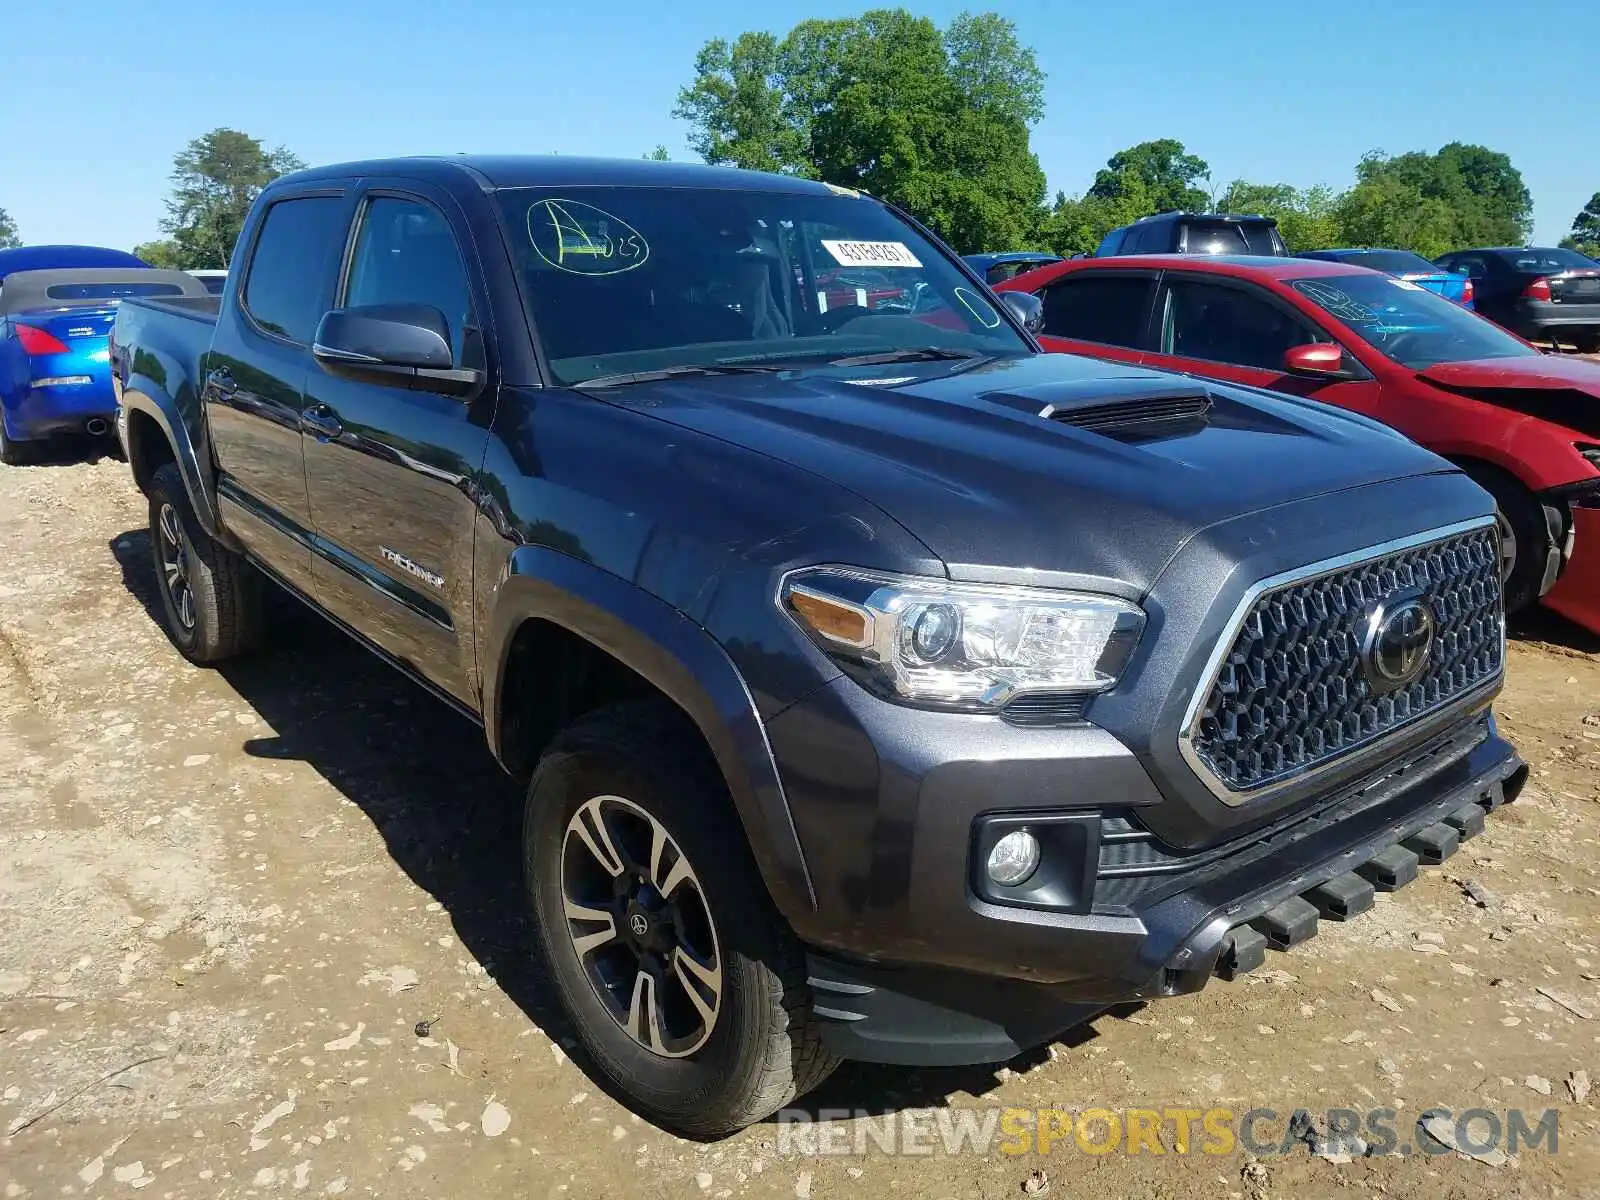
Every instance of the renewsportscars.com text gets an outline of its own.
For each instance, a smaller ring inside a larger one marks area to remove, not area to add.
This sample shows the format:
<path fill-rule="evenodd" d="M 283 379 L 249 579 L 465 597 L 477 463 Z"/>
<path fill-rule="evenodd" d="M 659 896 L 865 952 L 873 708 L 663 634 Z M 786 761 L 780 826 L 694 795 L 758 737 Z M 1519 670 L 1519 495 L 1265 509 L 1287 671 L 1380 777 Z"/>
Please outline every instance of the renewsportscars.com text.
<path fill-rule="evenodd" d="M 778 1112 L 777 1152 L 797 1157 L 888 1155 L 1084 1154 L 1094 1156 L 1122 1154 L 1226 1156 L 1240 1149 L 1260 1157 L 1281 1157 L 1300 1150 L 1357 1156 L 1395 1155 L 1540 1151 L 1558 1153 L 1558 1110 L 1427 1108 L 1410 1117 L 1392 1108 L 1330 1108 L 1325 1110 L 1170 1106 L 1159 1108 L 1028 1109 L 1011 1107 L 911 1109 L 885 1114 L 827 1108 L 814 1113 L 791 1109 Z M 1439 1140 L 1447 1132 L 1453 1135 L 1453 1146 Z"/>

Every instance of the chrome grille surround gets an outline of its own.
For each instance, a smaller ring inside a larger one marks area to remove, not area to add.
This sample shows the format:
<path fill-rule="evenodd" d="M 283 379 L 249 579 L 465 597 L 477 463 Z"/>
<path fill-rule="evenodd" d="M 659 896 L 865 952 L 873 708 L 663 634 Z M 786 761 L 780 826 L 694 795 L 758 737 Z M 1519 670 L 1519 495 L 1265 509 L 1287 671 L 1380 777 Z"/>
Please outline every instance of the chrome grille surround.
<path fill-rule="evenodd" d="M 1244 594 L 1203 670 L 1184 717 L 1178 743 L 1185 761 L 1214 796 L 1232 807 L 1259 801 L 1378 748 L 1387 737 L 1422 719 L 1462 708 L 1493 690 L 1503 676 L 1505 635 L 1494 519 L 1487 516 L 1368 547 L 1261 580 Z M 1361 667 L 1361 624 L 1372 605 L 1406 588 L 1420 588 L 1439 621 L 1429 663 L 1414 683 L 1386 695 L 1375 694 Z"/>

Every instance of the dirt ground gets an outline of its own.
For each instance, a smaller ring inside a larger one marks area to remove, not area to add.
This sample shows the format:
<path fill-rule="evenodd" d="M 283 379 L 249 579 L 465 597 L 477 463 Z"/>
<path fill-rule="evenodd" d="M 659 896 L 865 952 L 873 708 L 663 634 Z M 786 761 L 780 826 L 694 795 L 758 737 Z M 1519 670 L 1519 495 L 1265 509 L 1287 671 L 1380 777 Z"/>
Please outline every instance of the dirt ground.
<path fill-rule="evenodd" d="M 1099 1020 L 1070 1040 L 1004 1069 L 939 1071 L 845 1068 L 807 1106 L 890 1114 L 925 1108 L 1062 1107 L 1397 1108 L 1404 1142 L 1425 1107 L 1560 1110 L 1558 1154 L 1531 1148 L 1499 1166 L 1453 1154 L 1323 1159 L 1302 1146 L 1286 1157 L 1082 1154 L 1068 1142 L 1048 1155 L 799 1156 L 772 1122 L 713 1146 L 682 1141 L 635 1118 L 577 1064 L 525 954 L 515 837 L 519 798 L 471 726 L 308 615 L 284 613 L 272 652 L 215 672 L 187 667 L 153 620 L 145 510 L 120 462 L 0 469 L 0 1191 L 6 1197 L 70 1195 L 492 1197 L 965 1197 L 1594 1196 L 1600 1193 L 1600 1090 L 1576 1103 L 1600 1069 L 1600 645 L 1573 628 L 1542 620 L 1515 638 L 1500 719 L 1534 769 L 1531 787 L 1459 854 L 1357 921 L 1335 927 L 1241 981 Z"/>

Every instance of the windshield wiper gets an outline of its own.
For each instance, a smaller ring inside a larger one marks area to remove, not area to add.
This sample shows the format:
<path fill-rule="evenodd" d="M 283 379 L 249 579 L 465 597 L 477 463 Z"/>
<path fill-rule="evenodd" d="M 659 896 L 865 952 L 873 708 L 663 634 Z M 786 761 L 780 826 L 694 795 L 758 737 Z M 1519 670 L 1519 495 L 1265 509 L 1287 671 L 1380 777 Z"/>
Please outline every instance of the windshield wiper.
<path fill-rule="evenodd" d="M 842 357 L 829 360 L 829 366 L 861 366 L 918 361 L 959 360 L 966 361 L 994 357 L 977 352 L 929 346 L 907 348 Z"/>
<path fill-rule="evenodd" d="M 779 364 L 684 364 L 650 370 L 601 376 L 581 381 L 573 386 L 580 387 L 604 387 L 665 380 L 682 377 L 706 376 L 748 373 L 767 373 L 789 369 Z"/>

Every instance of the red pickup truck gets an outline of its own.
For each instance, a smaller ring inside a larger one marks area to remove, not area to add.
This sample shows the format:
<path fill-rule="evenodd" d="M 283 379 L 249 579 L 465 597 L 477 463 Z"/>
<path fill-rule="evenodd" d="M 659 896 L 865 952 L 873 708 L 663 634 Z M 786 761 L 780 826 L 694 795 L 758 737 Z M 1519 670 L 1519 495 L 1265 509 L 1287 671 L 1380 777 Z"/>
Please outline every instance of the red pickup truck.
<path fill-rule="evenodd" d="M 1403 279 L 1341 263 L 1277 257 L 1143 255 L 1063 262 L 1000 283 L 995 290 L 1029 292 L 1043 301 L 1042 343 L 1047 348 L 1267 388 L 1332 404 L 1378 419 L 1459 465 L 1497 499 L 1510 611 L 1540 602 L 1600 634 L 1600 363 L 1543 353 L 1512 333 Z"/>

